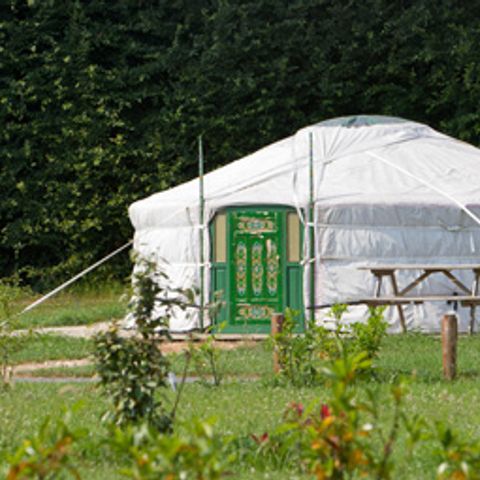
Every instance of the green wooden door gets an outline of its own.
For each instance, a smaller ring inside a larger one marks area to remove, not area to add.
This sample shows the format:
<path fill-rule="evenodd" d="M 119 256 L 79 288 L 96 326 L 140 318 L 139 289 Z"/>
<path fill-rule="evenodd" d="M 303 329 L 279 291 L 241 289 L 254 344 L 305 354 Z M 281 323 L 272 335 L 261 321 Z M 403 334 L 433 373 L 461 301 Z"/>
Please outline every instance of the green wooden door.
<path fill-rule="evenodd" d="M 258 209 L 232 211 L 229 216 L 229 247 L 230 257 L 229 261 L 230 289 L 230 325 L 235 326 L 244 326 L 248 330 L 259 330 L 251 327 L 269 326 L 272 313 L 282 311 L 284 303 L 283 294 L 282 273 L 284 269 L 284 238 L 282 234 L 284 227 L 284 216 L 281 211 Z"/>
<path fill-rule="evenodd" d="M 213 320 L 215 324 L 226 323 L 224 333 L 270 333 L 271 313 L 284 311 L 287 306 L 298 312 L 298 331 L 303 331 L 302 270 L 301 261 L 302 239 L 302 229 L 297 213 L 291 208 L 283 207 L 257 206 L 259 207 L 232 207 L 217 213 L 210 226 L 211 244 L 211 302 L 218 293 L 224 302 L 222 307 Z"/>

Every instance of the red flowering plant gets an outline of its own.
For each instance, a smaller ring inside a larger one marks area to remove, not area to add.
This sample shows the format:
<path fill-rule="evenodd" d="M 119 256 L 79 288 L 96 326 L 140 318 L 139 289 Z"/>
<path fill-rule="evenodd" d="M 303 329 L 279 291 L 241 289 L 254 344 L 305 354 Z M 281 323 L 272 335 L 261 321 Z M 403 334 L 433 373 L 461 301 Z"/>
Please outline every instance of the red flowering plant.
<path fill-rule="evenodd" d="M 294 403 L 290 404 L 284 415 L 284 422 L 277 433 L 282 431 L 288 439 L 283 447 L 297 452 L 302 470 L 314 473 L 318 479 L 329 478 L 343 478 L 355 472 L 361 474 L 365 473 L 372 462 L 370 451 L 366 443 L 371 434 L 372 424 L 361 422 L 361 413 L 368 410 L 367 406 L 357 401 L 355 391 L 350 386 L 359 370 L 370 367 L 365 355 L 361 354 L 354 357 L 347 355 L 343 358 L 332 363 L 332 367 L 324 373 L 331 379 L 331 398 L 325 403 L 316 403 L 305 409 L 302 404 Z"/>
<path fill-rule="evenodd" d="M 284 422 L 269 436 L 264 436 L 259 439 L 260 448 L 265 452 L 271 452 L 274 445 L 278 457 L 300 466 L 301 470 L 314 474 L 317 479 L 339 479 L 363 477 L 389 479 L 393 468 L 391 456 L 403 416 L 401 405 L 403 393 L 403 386 L 399 384 L 394 386 L 392 390 L 393 404 L 393 418 L 388 430 L 380 428 L 379 409 L 373 393 L 368 394 L 366 400 L 360 400 L 354 384 L 364 369 L 369 369 L 371 361 L 366 353 L 353 354 L 344 351 L 342 357 L 332 362 L 330 367 L 325 369 L 324 373 L 329 380 L 330 394 L 327 402 L 316 402 L 305 408 L 301 403 L 293 402 L 289 404 L 284 414 Z"/>

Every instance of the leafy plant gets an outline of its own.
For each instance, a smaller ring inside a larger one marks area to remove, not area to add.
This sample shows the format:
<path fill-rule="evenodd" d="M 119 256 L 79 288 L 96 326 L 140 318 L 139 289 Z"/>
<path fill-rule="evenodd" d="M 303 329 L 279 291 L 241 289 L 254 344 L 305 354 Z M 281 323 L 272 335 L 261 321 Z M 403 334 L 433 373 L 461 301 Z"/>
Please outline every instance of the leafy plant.
<path fill-rule="evenodd" d="M 274 350 L 276 350 L 281 368 L 281 377 L 285 379 L 294 385 L 309 385 L 318 381 L 324 359 L 330 357 L 336 349 L 335 340 L 327 329 L 312 322 L 308 326 L 304 335 L 298 335 L 295 331 L 295 316 L 299 313 L 287 308 L 285 314 L 284 320 L 281 331 L 271 337 L 271 342 Z"/>
<path fill-rule="evenodd" d="M 114 409 L 105 414 L 104 419 L 111 421 L 119 425 L 124 425 L 130 422 L 149 421 L 162 431 L 170 429 L 171 421 L 165 405 L 165 398 L 156 396 L 158 389 L 168 387 L 167 377 L 169 369 L 169 362 L 161 352 L 156 342 L 142 337 L 123 338 L 120 334 L 116 326 L 104 334 L 98 336 L 95 340 L 94 354 L 96 359 L 95 367 L 102 386 L 113 403 Z"/>
<path fill-rule="evenodd" d="M 7 457 L 9 465 L 6 480 L 25 480 L 30 479 L 43 480 L 64 478 L 64 475 L 80 480 L 80 474 L 74 462 L 73 447 L 76 441 L 85 434 L 82 430 L 72 430 L 68 425 L 71 414 L 67 413 L 62 419 L 53 423 L 48 417 L 35 435 L 25 440 L 12 455 Z"/>
<path fill-rule="evenodd" d="M 309 385 L 319 382 L 323 376 L 323 370 L 326 361 L 333 360 L 341 357 L 343 351 L 358 353 L 363 352 L 368 358 L 373 360 L 377 354 L 388 325 L 383 318 L 383 309 L 373 308 L 369 310 L 369 317 L 365 323 L 353 323 L 349 329 L 342 321 L 342 317 L 347 309 L 347 305 L 335 305 L 332 309 L 331 314 L 335 320 L 336 328 L 332 331 L 311 321 L 303 335 L 295 333 L 295 312 L 287 308 L 285 316 L 282 330 L 271 337 L 271 344 L 278 354 L 279 362 L 281 366 L 280 379 L 284 379 L 294 385 Z"/>
<path fill-rule="evenodd" d="M 284 415 L 284 421 L 270 434 L 266 433 L 256 438 L 259 454 L 273 459 L 274 464 L 290 462 L 299 466 L 301 470 L 312 473 L 319 479 L 375 478 L 382 479 L 392 479 L 393 466 L 392 453 L 397 441 L 399 428 L 405 417 L 401 403 L 405 393 L 405 385 L 401 383 L 393 385 L 391 391 L 393 406 L 393 416 L 389 426 L 381 428 L 379 419 L 381 408 L 377 402 L 374 392 L 369 392 L 366 400 L 361 399 L 355 386 L 356 381 L 362 373 L 370 368 L 371 360 L 365 352 L 355 354 L 340 347 L 340 357 L 330 362 L 329 366 L 324 369 L 324 373 L 328 379 L 329 395 L 326 401 L 314 403 L 305 409 L 301 403 L 293 402 L 289 405 Z M 418 434 L 408 437 L 413 441 L 419 440 Z M 408 431 L 414 433 L 413 422 L 410 422 Z"/>
<path fill-rule="evenodd" d="M 193 479 L 202 480 L 215 480 L 220 479 L 227 475 L 227 470 L 232 460 L 232 456 L 225 453 L 228 440 L 215 433 L 213 428 L 214 424 L 213 420 L 203 421 L 195 419 L 181 425 L 175 432 L 167 434 L 161 433 L 146 424 L 115 430 L 111 441 L 115 449 L 127 457 L 131 464 L 130 468 L 124 469 L 120 472 L 129 478 L 147 480 Z"/>
<path fill-rule="evenodd" d="M 193 335 L 189 338 L 188 347 L 193 364 L 194 370 L 197 375 L 206 381 L 210 375 L 214 386 L 220 386 L 224 373 L 220 361 L 221 352 L 216 343 L 217 339 L 216 334 L 222 331 L 226 324 L 222 323 L 221 325 L 209 327 L 206 331 L 207 336 L 199 339 Z"/>
<path fill-rule="evenodd" d="M 372 361 L 377 356 L 381 345 L 381 343 L 387 332 L 388 324 L 385 320 L 383 314 L 385 310 L 385 307 L 369 307 L 369 316 L 366 323 L 356 322 L 351 325 L 352 346 L 353 350 L 365 352 Z"/>
<path fill-rule="evenodd" d="M 119 425 L 146 421 L 160 431 L 167 431 L 171 429 L 178 399 L 174 403 L 174 408 L 170 409 L 165 395 L 158 395 L 159 391 L 168 387 L 168 374 L 170 367 L 168 360 L 161 352 L 160 343 L 169 336 L 168 330 L 169 322 L 174 308 L 184 309 L 193 303 L 194 294 L 190 291 L 170 288 L 168 277 L 157 269 L 154 262 L 143 259 L 140 263 L 140 268 L 134 276 L 135 297 L 132 303 L 131 312 L 137 328 L 137 335 L 127 339 L 121 336 L 116 325 L 109 331 L 96 337 L 94 351 L 97 372 L 100 378 L 100 383 L 112 401 L 115 408 L 104 417 Z M 179 389 L 177 395 L 181 393 L 183 389 Z"/>

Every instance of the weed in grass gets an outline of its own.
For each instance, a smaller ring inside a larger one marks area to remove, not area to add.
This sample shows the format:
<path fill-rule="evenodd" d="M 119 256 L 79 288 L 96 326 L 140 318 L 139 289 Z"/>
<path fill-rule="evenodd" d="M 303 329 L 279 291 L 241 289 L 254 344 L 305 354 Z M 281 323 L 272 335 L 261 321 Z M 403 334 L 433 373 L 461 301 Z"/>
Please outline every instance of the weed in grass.
<path fill-rule="evenodd" d="M 384 318 L 385 307 L 369 307 L 369 316 L 366 322 L 356 322 L 351 325 L 351 338 L 349 342 L 351 350 L 355 352 L 365 352 L 369 359 L 374 360 L 378 355 L 382 343 L 386 335 L 388 324 Z M 341 317 L 337 320 L 341 323 Z"/>
<path fill-rule="evenodd" d="M 195 342 L 199 340 L 193 335 L 189 338 L 188 347 L 189 354 L 194 368 L 194 373 L 200 378 L 208 384 L 207 378 L 211 376 L 214 386 L 220 386 L 222 380 L 224 375 L 224 364 L 220 361 L 221 357 L 221 350 L 215 345 L 216 339 L 216 333 L 220 333 L 225 328 L 226 322 L 215 327 L 215 332 L 211 326 L 206 332 L 208 336 L 200 341 L 199 345 Z"/>

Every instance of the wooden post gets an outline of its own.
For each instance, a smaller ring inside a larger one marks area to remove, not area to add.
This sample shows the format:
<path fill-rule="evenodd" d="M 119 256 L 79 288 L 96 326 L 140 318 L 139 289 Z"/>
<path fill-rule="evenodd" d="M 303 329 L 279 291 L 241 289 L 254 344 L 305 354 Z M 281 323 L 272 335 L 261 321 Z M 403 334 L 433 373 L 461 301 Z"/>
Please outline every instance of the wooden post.
<path fill-rule="evenodd" d="M 456 375 L 456 361 L 457 339 L 458 332 L 457 317 L 454 313 L 444 314 L 442 321 L 442 346 L 443 368 L 444 377 L 448 380 L 453 380 Z"/>
<path fill-rule="evenodd" d="M 480 269 L 476 268 L 474 271 L 474 281 L 472 287 L 471 295 L 477 298 L 479 291 Z M 470 335 L 473 335 L 475 327 L 475 323 L 476 317 L 475 313 L 476 311 L 476 304 L 472 303 L 470 307 L 470 322 L 469 331 Z"/>
<path fill-rule="evenodd" d="M 277 334 L 282 332 L 284 320 L 284 315 L 280 313 L 273 313 L 271 319 L 271 334 L 273 338 Z M 279 357 L 278 351 L 277 347 L 274 347 L 273 354 L 273 363 L 274 373 L 278 373 L 281 371 L 282 367 Z"/>

